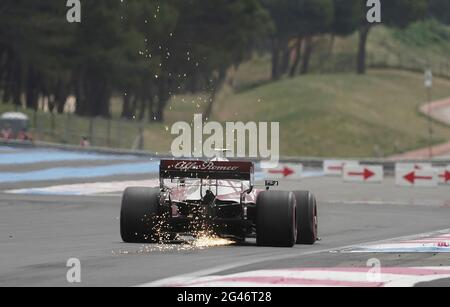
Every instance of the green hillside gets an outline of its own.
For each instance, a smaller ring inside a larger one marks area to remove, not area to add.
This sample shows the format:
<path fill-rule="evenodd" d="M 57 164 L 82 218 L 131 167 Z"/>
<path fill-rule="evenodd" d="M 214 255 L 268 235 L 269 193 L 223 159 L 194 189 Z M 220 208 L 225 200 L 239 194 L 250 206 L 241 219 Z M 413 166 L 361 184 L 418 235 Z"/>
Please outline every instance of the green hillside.
<path fill-rule="evenodd" d="M 281 123 L 281 150 L 284 155 L 320 156 L 385 156 L 419 147 L 426 146 L 428 141 L 427 120 L 417 112 L 417 107 L 425 101 L 425 92 L 422 75 L 408 72 L 389 70 L 375 70 L 363 77 L 350 74 L 310 75 L 261 86 L 229 97 L 218 105 L 215 113 L 221 121 L 237 120 L 277 121 Z M 450 97 L 450 81 L 441 79 L 435 81 L 434 98 Z M 436 137 L 435 142 L 450 140 L 450 128 L 439 125 L 435 130 Z"/>

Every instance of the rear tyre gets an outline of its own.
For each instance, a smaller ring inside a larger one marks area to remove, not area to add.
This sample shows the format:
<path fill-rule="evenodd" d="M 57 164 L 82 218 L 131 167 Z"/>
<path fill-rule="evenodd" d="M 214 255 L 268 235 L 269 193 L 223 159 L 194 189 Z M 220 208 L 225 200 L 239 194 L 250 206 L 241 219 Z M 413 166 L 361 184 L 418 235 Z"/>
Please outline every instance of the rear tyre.
<path fill-rule="evenodd" d="M 296 199 L 297 207 L 297 228 L 298 230 L 296 242 L 298 244 L 305 244 L 310 245 L 314 244 L 317 240 L 318 236 L 318 215 L 317 204 L 315 196 L 311 193 L 307 191 L 295 191 L 294 194 Z"/>
<path fill-rule="evenodd" d="M 160 191 L 158 188 L 154 189 L 150 188 L 139 188 L 133 187 L 126 189 L 123 196 L 120 221 L 122 240 L 127 243 L 155 243 L 159 241 L 158 232 L 156 228 L 159 209 L 159 203 Z"/>
<path fill-rule="evenodd" d="M 257 234 L 257 246 L 283 247 L 293 247 L 295 244 L 297 234 L 296 209 L 295 197 L 293 193 L 280 191 L 265 191 L 258 195 L 256 208 L 257 212 L 256 224 Z"/>

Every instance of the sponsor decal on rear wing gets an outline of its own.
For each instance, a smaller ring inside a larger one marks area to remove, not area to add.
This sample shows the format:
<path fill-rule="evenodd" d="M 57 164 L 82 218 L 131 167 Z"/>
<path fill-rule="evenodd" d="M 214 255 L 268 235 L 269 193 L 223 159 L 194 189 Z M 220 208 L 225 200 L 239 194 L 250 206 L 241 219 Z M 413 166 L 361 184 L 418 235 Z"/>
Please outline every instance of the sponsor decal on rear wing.
<path fill-rule="evenodd" d="M 160 166 L 160 179 L 192 178 L 197 179 L 224 180 L 243 180 L 253 182 L 254 176 L 254 166 L 252 162 L 240 162 L 218 161 L 213 161 L 205 162 L 207 161 L 184 160 L 162 160 Z"/>

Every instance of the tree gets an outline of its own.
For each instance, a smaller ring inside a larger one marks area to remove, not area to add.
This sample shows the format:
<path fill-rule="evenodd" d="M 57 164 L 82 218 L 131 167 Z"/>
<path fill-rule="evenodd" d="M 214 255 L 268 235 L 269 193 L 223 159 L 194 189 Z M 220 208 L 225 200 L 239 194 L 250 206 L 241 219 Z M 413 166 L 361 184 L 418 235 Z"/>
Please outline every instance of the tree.
<path fill-rule="evenodd" d="M 224 73 L 231 65 L 237 65 L 251 53 L 255 42 L 270 28 L 271 22 L 267 13 L 261 6 L 258 0 L 146 0 L 86 0 L 82 2 L 82 23 L 68 23 L 66 19 L 67 8 L 64 3 L 52 0 L 1 0 L 0 5 L 0 93 L 4 102 L 13 102 L 18 107 L 22 105 L 24 96 L 27 107 L 37 110 L 40 99 L 45 98 L 51 111 L 63 112 L 66 99 L 70 94 L 76 96 L 76 114 L 83 116 L 110 116 L 110 101 L 112 96 L 118 94 L 124 97 L 122 117 L 143 120 L 147 113 L 150 120 L 163 121 L 165 107 L 173 94 L 191 91 L 210 91 L 212 97 L 208 110 L 212 110 L 212 101 L 224 78 Z"/>
<path fill-rule="evenodd" d="M 167 91 L 173 92 L 177 89 L 192 90 L 207 90 L 210 94 L 204 117 L 209 118 L 211 114 L 216 92 L 219 90 L 225 79 L 227 68 L 238 64 L 251 55 L 254 44 L 265 33 L 270 30 L 270 19 L 257 0 L 218 0 L 214 1 L 204 0 L 182 1 L 177 2 L 180 12 L 190 12 L 180 14 L 179 19 L 173 33 L 173 37 L 168 44 L 171 55 L 163 69 L 161 83 L 162 92 Z M 157 120 L 161 120 L 162 112 L 170 95 L 166 95 L 158 102 Z"/>
<path fill-rule="evenodd" d="M 427 12 L 427 6 L 428 0 L 391 0 L 387 1 L 383 1 L 381 7 L 382 24 L 383 24 L 389 27 L 404 28 L 410 24 L 425 17 Z M 366 48 L 369 35 L 373 26 L 378 25 L 373 23 L 369 23 L 366 18 L 367 14 L 367 0 L 361 0 L 363 3 L 363 17 L 359 29 L 359 43 L 357 59 L 357 74 L 365 74 L 366 70 Z"/>
<path fill-rule="evenodd" d="M 306 53 L 304 59 L 304 67 L 306 71 L 309 63 L 309 56 L 312 51 L 311 47 L 311 37 L 316 34 L 323 33 L 328 27 L 332 20 L 333 12 L 333 4 L 332 0 L 262 0 L 263 5 L 270 13 L 275 25 L 275 31 L 271 38 L 272 68 L 272 79 L 277 80 L 289 69 L 289 59 L 292 49 L 289 45 L 291 40 L 295 40 L 295 59 L 291 66 L 290 74 L 294 76 L 300 61 L 300 52 L 303 40 L 306 39 Z"/>
<path fill-rule="evenodd" d="M 128 26 L 126 19 L 122 18 L 126 15 L 127 11 L 118 0 L 114 2 L 108 0 L 84 1 L 83 6 L 82 23 L 71 26 L 76 27 L 75 39 L 72 47 L 73 57 L 71 57 L 72 69 L 72 80 L 77 100 L 76 112 L 80 115 L 110 117 L 109 105 L 110 98 L 118 83 L 125 79 L 132 78 L 134 74 L 128 75 L 122 74 L 129 68 L 140 64 L 139 51 L 144 50 L 144 37 L 132 27 Z"/>
<path fill-rule="evenodd" d="M 354 33 L 358 28 L 360 23 L 361 5 L 362 4 L 360 0 L 333 0 L 334 10 L 334 14 L 333 19 L 329 27 L 325 32 L 331 35 L 330 43 L 327 52 L 327 56 L 330 58 L 332 55 L 336 36 L 347 36 Z"/>
<path fill-rule="evenodd" d="M 3 49 L 4 55 L 1 70 L 5 72 L 0 78 L 0 84 L 3 91 L 3 99 L 5 103 L 12 99 L 17 108 L 22 105 L 21 95 L 25 91 L 25 104 L 32 109 L 37 110 L 37 103 L 40 95 L 49 95 L 48 89 L 54 85 L 60 71 L 65 69 L 64 55 L 70 40 L 66 36 L 70 32 L 64 19 L 55 17 L 65 15 L 65 7 L 51 1 L 43 1 L 19 0 L 15 1 L 5 0 L 0 8 L 0 45 Z"/>
<path fill-rule="evenodd" d="M 360 20 L 360 13 L 362 10 L 362 4 L 360 0 L 333 0 L 334 4 L 334 17 L 330 27 L 330 32 L 335 35 L 344 36 L 352 34 L 358 27 Z"/>
<path fill-rule="evenodd" d="M 311 56 L 313 52 L 313 37 L 324 33 L 328 30 L 330 25 L 333 20 L 334 10 L 333 0 L 303 0 L 299 10 L 295 13 L 300 22 L 296 31 L 297 39 L 295 47 L 295 54 L 293 62 L 290 69 L 290 76 L 294 77 L 297 71 L 301 56 L 300 52 L 302 47 L 302 41 L 304 46 L 304 53 L 302 59 L 301 73 L 306 74 L 309 70 L 309 64 Z"/>
<path fill-rule="evenodd" d="M 429 0 L 428 10 L 429 16 L 436 19 L 445 24 L 450 24 L 450 1 L 446 0 Z"/>

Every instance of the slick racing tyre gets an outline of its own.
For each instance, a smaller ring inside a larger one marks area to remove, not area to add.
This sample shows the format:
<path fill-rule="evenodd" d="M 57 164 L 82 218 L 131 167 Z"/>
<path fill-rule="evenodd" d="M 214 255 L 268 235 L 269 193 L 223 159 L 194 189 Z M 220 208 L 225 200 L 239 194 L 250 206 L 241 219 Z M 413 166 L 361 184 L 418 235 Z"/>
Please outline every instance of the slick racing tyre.
<path fill-rule="evenodd" d="M 290 192 L 276 191 L 264 191 L 258 195 L 256 208 L 257 212 L 256 224 L 257 240 L 257 246 L 278 247 L 292 247 L 295 245 L 297 234 L 296 209 L 295 198 L 294 194 Z"/>
<path fill-rule="evenodd" d="M 317 240 L 318 236 L 318 216 L 317 203 L 315 198 L 313 194 L 307 191 L 295 191 L 294 194 L 296 199 L 297 209 L 297 235 L 296 244 L 305 244 L 310 245 L 314 244 Z"/>
<path fill-rule="evenodd" d="M 159 205 L 160 190 L 158 188 L 154 189 L 148 188 L 139 188 L 133 187 L 126 189 L 123 196 L 120 220 L 121 236 L 123 241 L 127 243 L 155 243 L 159 241 L 158 230 L 154 228 L 157 224 Z"/>

